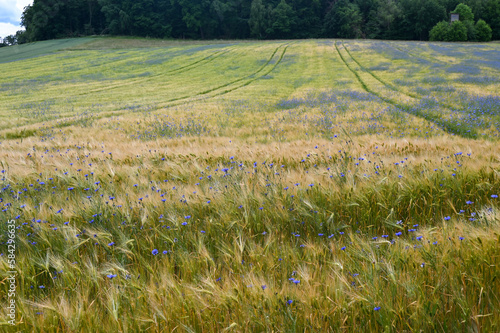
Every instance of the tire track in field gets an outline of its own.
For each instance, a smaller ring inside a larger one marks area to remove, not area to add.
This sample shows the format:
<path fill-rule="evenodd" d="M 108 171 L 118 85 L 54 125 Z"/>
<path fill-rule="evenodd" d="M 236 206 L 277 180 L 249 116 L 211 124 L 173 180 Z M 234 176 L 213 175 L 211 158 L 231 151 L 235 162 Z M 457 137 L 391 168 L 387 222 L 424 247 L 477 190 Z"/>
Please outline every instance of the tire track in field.
<path fill-rule="evenodd" d="M 390 104 L 394 104 L 391 100 L 391 103 L 382 96 L 370 89 L 365 83 L 360 76 L 358 72 L 351 68 L 340 51 L 337 45 L 337 43 L 335 40 L 334 45 L 334 46 L 339 56 L 344 64 L 348 69 L 356 78 L 358 82 L 365 91 L 371 94 L 376 96 L 382 100 Z"/>
<path fill-rule="evenodd" d="M 425 120 L 433 123 L 447 132 L 450 133 L 456 134 L 463 137 L 469 138 L 476 133 L 472 133 L 465 135 L 460 131 L 455 131 L 452 125 L 445 122 L 440 122 L 441 118 L 437 115 L 430 114 L 426 114 L 419 110 L 412 112 L 409 110 L 411 106 L 397 102 L 392 99 L 385 96 L 381 93 L 375 91 L 369 87 L 366 83 L 361 77 L 359 73 L 353 67 L 349 65 L 345 58 L 340 51 L 337 45 L 337 41 L 333 43 L 342 61 L 345 65 L 355 76 L 362 87 L 365 91 L 376 96 L 385 102 L 396 107 L 404 112 L 417 117 L 421 118 Z M 343 41 L 341 43 L 348 56 L 350 56 L 352 61 L 358 65 L 362 70 L 364 69 L 359 63 L 354 60 L 348 51 L 343 44 Z M 378 78 L 374 77 L 377 81 L 381 82 Z M 416 100 L 421 101 L 417 98 Z M 381 83 L 385 86 L 383 82 Z M 405 96 L 412 97 L 407 95 Z"/>
<path fill-rule="evenodd" d="M 286 43 L 278 46 L 273 52 L 269 59 L 256 71 L 244 77 L 237 79 L 214 88 L 210 89 L 194 94 L 171 99 L 164 102 L 165 103 L 160 105 L 156 108 L 163 108 L 177 106 L 191 102 L 198 101 L 198 100 L 211 98 L 226 94 L 248 85 L 273 71 L 281 62 L 285 54 L 288 47 L 291 43 Z M 268 66 L 275 57 L 281 47 L 284 47 L 273 66 Z M 241 83 L 234 87 L 229 87 L 237 83 Z M 221 91 L 220 90 L 227 87 L 229 88 Z M 271 67 L 270 69 L 266 71 L 267 67 Z M 170 102 L 182 102 L 180 103 L 172 103 Z"/>
<path fill-rule="evenodd" d="M 93 93 L 110 90 L 123 87 L 148 81 L 154 78 L 159 78 L 170 75 L 175 74 L 179 74 L 205 65 L 224 55 L 225 54 L 230 52 L 230 50 L 220 51 L 198 60 L 194 62 L 178 68 L 161 73 L 134 80 L 126 80 L 126 82 L 119 83 L 109 86 L 87 91 L 78 95 L 86 95 L 90 93 Z"/>
<path fill-rule="evenodd" d="M 282 61 L 286 53 L 287 49 L 292 43 L 286 43 L 278 46 L 264 65 L 260 67 L 257 71 L 244 77 L 239 79 L 207 91 L 196 94 L 196 95 L 180 98 L 167 105 L 157 105 L 151 109 L 156 110 L 163 108 L 169 108 L 182 105 L 223 95 L 249 85 L 255 81 L 272 72 Z M 121 109 L 120 110 L 103 112 L 98 114 L 94 120 L 120 116 L 125 114 L 128 112 Z M 74 116 L 69 116 L 64 118 L 57 118 L 58 124 L 66 121 L 67 125 L 63 126 L 59 125 L 58 128 L 74 125 L 70 121 L 74 120 Z M 243 81 L 248 78 L 248 80 L 234 87 L 221 91 L 216 91 L 235 83 Z M 272 66 L 268 66 L 275 57 L 276 54 L 281 47 L 284 47 L 277 60 Z M 214 95 L 207 96 L 210 92 L 216 92 Z M 267 67 L 271 67 L 269 69 L 265 70 Z M 261 75 L 255 76 L 261 72 Z M 16 129 L 20 129 L 23 127 L 19 127 Z"/>
<path fill-rule="evenodd" d="M 369 74 L 378 81 L 385 86 L 390 89 L 394 91 L 412 98 L 416 100 L 420 101 L 423 99 L 417 94 L 410 93 L 404 91 L 389 83 L 388 83 L 381 79 L 370 70 L 362 65 L 361 64 L 357 59 L 352 56 L 348 49 L 344 44 L 342 41 L 342 45 L 350 57 L 361 69 Z M 437 104 L 438 104 L 442 107 L 449 109 L 455 109 L 452 105 L 436 100 Z"/>
<path fill-rule="evenodd" d="M 351 59 L 365 72 L 369 74 L 387 88 L 396 92 L 399 93 L 403 94 L 409 97 L 416 99 L 418 99 L 418 96 L 414 94 L 404 92 L 399 89 L 391 84 L 384 81 L 374 74 L 372 71 L 365 67 L 360 64 L 358 60 L 354 58 L 347 48 L 343 42 L 341 42 L 342 46 Z"/>

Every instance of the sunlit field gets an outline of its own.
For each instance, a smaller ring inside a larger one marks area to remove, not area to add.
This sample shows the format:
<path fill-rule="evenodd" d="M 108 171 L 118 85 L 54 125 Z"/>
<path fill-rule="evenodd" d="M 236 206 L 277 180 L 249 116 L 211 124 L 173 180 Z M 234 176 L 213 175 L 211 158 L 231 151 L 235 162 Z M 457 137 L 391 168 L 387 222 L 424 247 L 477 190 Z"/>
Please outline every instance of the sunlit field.
<path fill-rule="evenodd" d="M 0 331 L 53 332 L 500 332 L 500 43 L 477 44 L 335 40 L 190 42 L 116 38 L 87 38 L 36 43 L 0 49 L 0 240 L 1 290 Z M 9 324 L 9 272 L 16 270 L 16 326 Z M 8 244 L 11 221 L 15 224 L 15 251 Z"/>

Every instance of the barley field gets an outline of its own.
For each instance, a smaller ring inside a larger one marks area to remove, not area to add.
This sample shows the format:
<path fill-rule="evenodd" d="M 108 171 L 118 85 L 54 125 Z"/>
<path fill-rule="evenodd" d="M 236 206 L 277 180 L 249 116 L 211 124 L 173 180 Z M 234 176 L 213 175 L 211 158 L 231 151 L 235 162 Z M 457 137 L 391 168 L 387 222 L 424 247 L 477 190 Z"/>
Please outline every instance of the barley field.
<path fill-rule="evenodd" d="M 230 41 L 206 42 L 99 37 L 41 42 L 0 49 L 0 332 L 500 332 L 500 43 L 473 44 L 352 40 Z M 15 299 L 15 321 L 11 322 L 9 304 Z M 16 277 L 11 298 L 10 270 Z"/>

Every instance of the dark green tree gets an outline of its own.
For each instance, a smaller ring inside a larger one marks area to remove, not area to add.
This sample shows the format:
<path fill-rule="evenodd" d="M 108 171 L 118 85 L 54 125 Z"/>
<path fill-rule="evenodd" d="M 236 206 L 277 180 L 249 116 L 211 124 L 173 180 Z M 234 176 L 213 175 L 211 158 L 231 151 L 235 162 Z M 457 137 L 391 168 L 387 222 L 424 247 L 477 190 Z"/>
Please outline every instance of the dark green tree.
<path fill-rule="evenodd" d="M 17 44 L 17 40 L 16 35 L 9 35 L 4 38 L 4 43 L 7 45 L 11 45 L 9 46 L 15 45 Z"/>
<path fill-rule="evenodd" d="M 332 6 L 332 7 L 325 17 L 324 26 L 324 32 L 327 37 L 350 38 L 360 38 L 362 35 L 361 24 L 362 26 L 362 17 L 358 6 L 346 0 L 340 0 Z"/>
<path fill-rule="evenodd" d="M 429 34 L 429 40 L 432 41 L 443 41 L 447 40 L 448 32 L 449 32 L 450 24 L 446 21 L 442 21 L 438 23 L 437 23 L 431 30 Z"/>
<path fill-rule="evenodd" d="M 477 41 L 483 42 L 487 42 L 491 40 L 492 36 L 492 31 L 491 27 L 484 21 L 485 20 L 479 19 L 475 26 L 476 34 Z"/>
<path fill-rule="evenodd" d="M 285 0 L 281 0 L 280 2 L 272 12 L 272 22 L 270 26 L 267 30 L 268 34 L 270 38 L 286 38 L 290 36 L 293 28 L 296 23 L 296 14 L 292 7 Z"/>
<path fill-rule="evenodd" d="M 322 27 L 324 0 L 288 0 L 288 3 L 291 5 L 295 12 L 295 23 L 290 36 L 293 38 L 314 38 L 321 37 L 321 29 Z"/>
<path fill-rule="evenodd" d="M 391 39 L 395 32 L 393 30 L 394 26 L 394 22 L 401 17 L 402 12 L 398 2 L 394 0 L 379 0 L 379 5 L 375 14 L 376 20 L 380 30 L 379 38 Z"/>
<path fill-rule="evenodd" d="M 476 29 L 473 21 L 467 20 L 468 21 L 463 21 L 465 28 L 466 26 L 467 34 L 467 40 L 470 41 L 476 41 Z"/>
<path fill-rule="evenodd" d="M 213 34 L 217 27 L 217 20 L 211 14 L 210 8 L 211 4 L 211 0 L 177 0 L 182 9 L 182 19 L 186 25 L 188 37 L 204 39 L 214 37 Z"/>
<path fill-rule="evenodd" d="M 459 14 L 459 19 L 464 22 L 467 21 L 473 21 L 474 19 L 474 15 L 470 7 L 462 3 L 461 3 L 457 5 L 457 6 L 452 12 L 452 13 L 457 14 Z"/>
<path fill-rule="evenodd" d="M 425 40 L 429 38 L 429 32 L 432 28 L 435 25 L 439 22 L 447 19 L 445 8 L 434 0 L 401 0 L 401 7 L 403 14 L 401 19 L 395 22 L 398 33 L 396 39 Z"/>
<path fill-rule="evenodd" d="M 485 4 L 484 17 L 485 22 L 491 27 L 492 31 L 492 39 L 496 40 L 500 39 L 500 0 L 487 0 Z"/>
<path fill-rule="evenodd" d="M 253 0 L 251 5 L 250 16 L 248 23 L 249 24 L 251 37 L 260 39 L 264 38 L 267 34 L 266 32 L 269 26 L 269 10 L 265 6 L 261 0 Z"/>
<path fill-rule="evenodd" d="M 448 41 L 467 41 L 467 29 L 462 21 L 454 21 L 450 26 L 447 36 L 445 40 Z"/>

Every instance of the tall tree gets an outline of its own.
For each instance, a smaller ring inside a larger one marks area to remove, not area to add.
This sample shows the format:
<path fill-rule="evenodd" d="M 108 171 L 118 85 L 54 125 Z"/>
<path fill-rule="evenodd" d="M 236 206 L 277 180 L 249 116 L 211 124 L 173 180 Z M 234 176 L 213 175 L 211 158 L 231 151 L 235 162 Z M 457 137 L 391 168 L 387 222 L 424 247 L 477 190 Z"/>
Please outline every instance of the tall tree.
<path fill-rule="evenodd" d="M 332 6 L 332 7 L 325 17 L 324 26 L 324 30 L 326 37 L 353 38 L 360 38 L 362 35 L 361 24 L 362 26 L 362 17 L 359 8 L 356 4 L 351 3 L 347 0 L 340 0 Z"/>
<path fill-rule="evenodd" d="M 286 0 L 281 0 L 277 7 L 273 10 L 272 15 L 272 22 L 271 27 L 268 31 L 271 38 L 285 38 L 289 37 L 293 27 L 296 22 L 296 16 L 295 12 L 291 6 L 287 4 Z"/>
<path fill-rule="evenodd" d="M 397 39 L 420 40 L 427 40 L 429 36 L 429 32 L 436 23 L 447 19 L 445 8 L 434 0 L 401 0 L 401 8 L 403 12 L 402 18 L 394 23 L 397 25 L 398 33 Z"/>
<path fill-rule="evenodd" d="M 467 21 L 473 21 L 474 19 L 474 14 L 469 6 L 465 5 L 467 4 L 459 3 L 452 13 L 457 14 L 459 14 L 459 17 L 460 21 L 464 22 Z"/>
<path fill-rule="evenodd" d="M 477 40 L 481 42 L 487 42 L 491 40 L 492 34 L 492 30 L 491 28 L 484 20 L 480 19 L 476 24 L 475 28 L 476 32 Z"/>
<path fill-rule="evenodd" d="M 260 39 L 264 38 L 267 34 L 266 32 L 269 26 L 269 10 L 265 6 L 261 0 L 253 0 L 251 5 L 250 16 L 248 23 L 249 23 L 250 31 L 252 37 Z"/>
<path fill-rule="evenodd" d="M 500 39 L 500 0 L 488 0 L 485 5 L 485 15 L 484 20 L 488 23 L 492 30 L 492 39 L 496 40 Z"/>
<path fill-rule="evenodd" d="M 381 32 L 380 37 L 383 38 L 391 38 L 393 34 L 394 21 L 401 17 L 402 12 L 400 7 L 398 3 L 394 0 L 380 0 L 376 15 L 378 23 L 381 28 Z"/>

